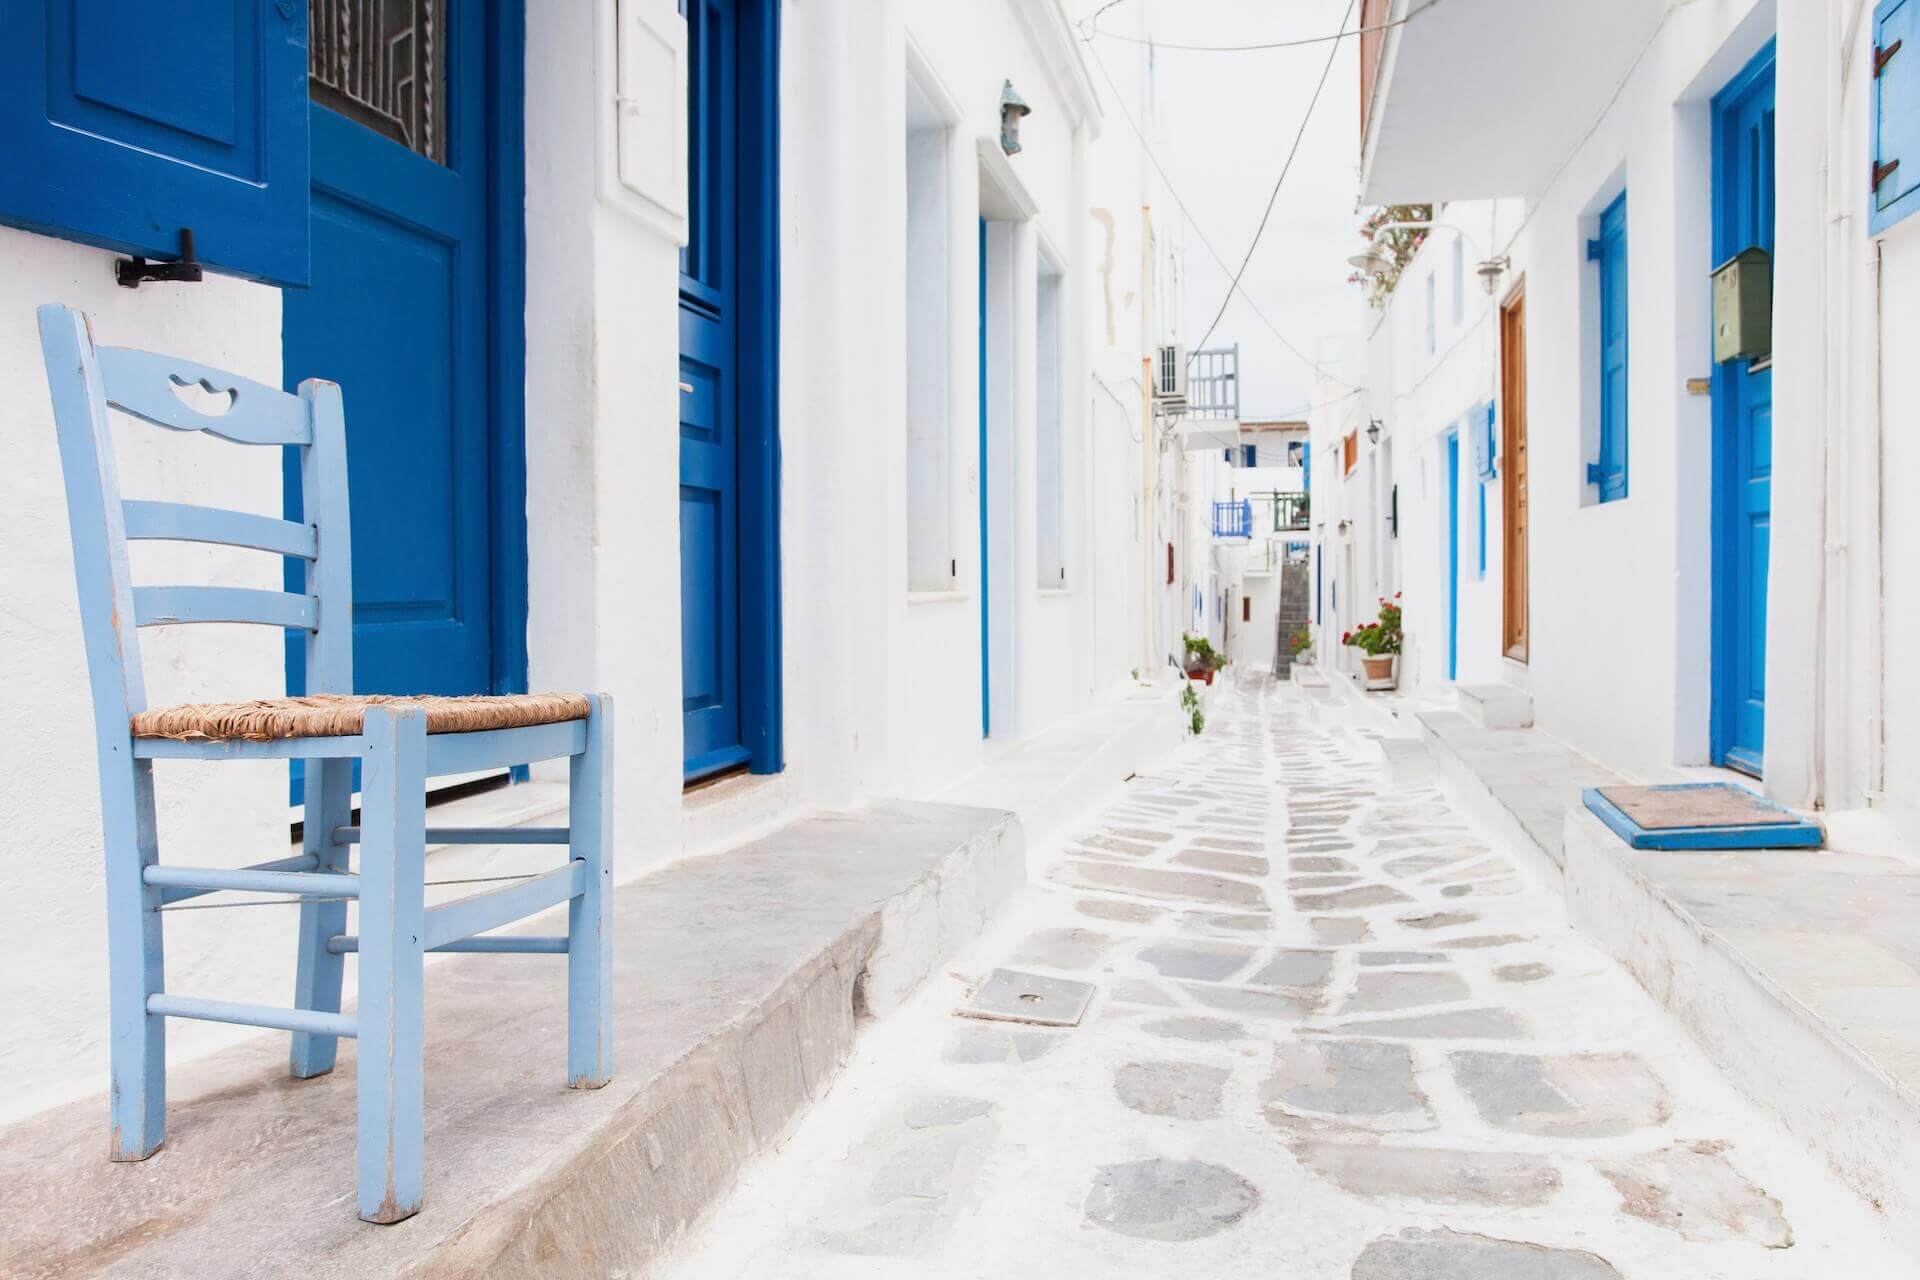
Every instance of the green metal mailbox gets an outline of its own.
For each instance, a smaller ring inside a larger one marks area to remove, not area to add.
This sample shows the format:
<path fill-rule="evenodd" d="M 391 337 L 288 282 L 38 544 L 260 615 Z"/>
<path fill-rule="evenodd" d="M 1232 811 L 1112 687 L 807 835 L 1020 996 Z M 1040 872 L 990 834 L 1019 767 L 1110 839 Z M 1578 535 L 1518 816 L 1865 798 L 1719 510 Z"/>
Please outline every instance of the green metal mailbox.
<path fill-rule="evenodd" d="M 1760 359 L 1771 355 L 1772 272 L 1770 252 L 1754 246 L 1738 253 L 1712 271 L 1713 357 L 1718 364 L 1737 359 Z"/>

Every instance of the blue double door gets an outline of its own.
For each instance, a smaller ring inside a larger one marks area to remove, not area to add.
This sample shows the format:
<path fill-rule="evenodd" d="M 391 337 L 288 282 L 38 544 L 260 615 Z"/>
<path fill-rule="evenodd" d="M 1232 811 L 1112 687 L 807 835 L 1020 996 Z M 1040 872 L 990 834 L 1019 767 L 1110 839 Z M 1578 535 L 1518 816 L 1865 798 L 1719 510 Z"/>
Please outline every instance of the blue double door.
<path fill-rule="evenodd" d="M 344 0 L 311 0 L 309 67 L 311 150 L 311 288 L 285 291 L 282 372 L 288 388 L 313 375 L 341 384 L 346 412 L 354 572 L 355 691 L 452 694 L 502 692 L 524 687 L 524 605 L 514 605 L 524 564 L 519 425 L 523 339 L 518 193 L 520 186 L 519 4 L 448 0 L 387 0 L 370 8 Z M 286 497 L 290 513 L 299 510 L 297 474 L 289 461 Z M 289 652 L 290 692 L 299 692 L 303 672 L 297 649 Z M 344 5 L 353 7 L 353 22 L 337 21 Z"/>
<path fill-rule="evenodd" d="M 1713 551 L 1711 756 L 1714 762 L 1759 776 L 1764 758 L 1772 417 L 1771 360 L 1741 358 L 1717 365 L 1714 376 Z M 1775 163 L 1775 97 L 1774 48 L 1771 43 L 1713 100 L 1713 245 L 1716 264 L 1748 248 L 1774 249 Z"/>
<path fill-rule="evenodd" d="M 779 769 L 776 397 L 777 287 L 775 128 L 777 0 L 681 0 L 688 36 L 689 227 L 679 280 L 679 473 L 683 750 L 684 779 L 691 782 L 743 767 L 766 773 Z"/>

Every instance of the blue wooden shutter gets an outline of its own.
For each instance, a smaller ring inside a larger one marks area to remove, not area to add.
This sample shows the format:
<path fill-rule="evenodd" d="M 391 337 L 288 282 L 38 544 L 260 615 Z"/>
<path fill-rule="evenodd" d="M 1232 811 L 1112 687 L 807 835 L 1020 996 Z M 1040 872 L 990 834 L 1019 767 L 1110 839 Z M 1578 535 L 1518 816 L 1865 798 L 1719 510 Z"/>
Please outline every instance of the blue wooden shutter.
<path fill-rule="evenodd" d="M 198 258 L 206 265 L 279 284 L 304 285 L 308 279 L 308 201 L 307 5 L 301 0 L 4 0 L 5 51 L 0 54 L 0 222 L 128 253 L 165 258 L 178 255 L 181 228 L 193 229 Z"/>
<path fill-rule="evenodd" d="M 1601 213 L 1598 239 L 1589 243 L 1589 256 L 1597 261 L 1599 278 L 1600 358 L 1599 458 L 1587 468 L 1587 481 L 1597 486 L 1602 503 L 1627 496 L 1628 418 L 1627 200 L 1624 191 Z"/>
<path fill-rule="evenodd" d="M 1873 112 L 1872 211 L 1869 227 L 1876 233 L 1920 207 L 1920 45 L 1915 45 L 1915 0 L 1882 0 L 1875 8 L 1872 105 Z"/>

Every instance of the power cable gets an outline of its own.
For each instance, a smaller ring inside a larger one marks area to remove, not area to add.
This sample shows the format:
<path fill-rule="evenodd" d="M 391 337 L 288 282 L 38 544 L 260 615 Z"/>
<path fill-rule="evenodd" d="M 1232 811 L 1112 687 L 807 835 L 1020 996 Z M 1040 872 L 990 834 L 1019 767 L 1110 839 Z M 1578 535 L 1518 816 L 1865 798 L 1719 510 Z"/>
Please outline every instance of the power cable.
<path fill-rule="evenodd" d="M 1193 233 L 1224 273 L 1231 274 L 1229 265 L 1212 241 L 1208 238 L 1156 154 L 1140 126 L 1126 109 L 1125 100 L 1097 48 L 1087 45 L 1093 61 L 1115 96 L 1115 105 L 1135 136 L 1143 152 L 1165 184 L 1176 206 L 1181 211 Z M 1261 309 L 1236 277 L 1234 286 L 1249 309 L 1268 329 L 1283 348 L 1317 374 L 1343 386 L 1355 386 L 1336 376 L 1290 341 Z"/>
<path fill-rule="evenodd" d="M 1438 5 L 1442 0 L 1430 0 L 1425 4 L 1411 10 L 1399 19 L 1329 35 L 1241 45 L 1204 45 L 1167 42 L 1152 38 L 1145 39 L 1097 29 L 1097 17 L 1121 1 L 1113 0 L 1088 19 L 1085 27 L 1087 38 L 1102 37 L 1128 43 L 1150 45 L 1157 49 L 1198 52 L 1225 53 L 1250 52 L 1299 47 L 1340 40 L 1352 36 L 1381 32 L 1405 25 Z"/>
<path fill-rule="evenodd" d="M 1318 102 L 1321 97 L 1340 48 L 1339 39 L 1336 37 L 1285 161 L 1268 199 L 1267 204 L 1239 270 L 1235 274 L 1219 309 L 1195 350 L 1203 349 L 1223 317 L 1268 225 L 1280 191 L 1290 170 Z M 1350 0 L 1340 24 L 1342 35 L 1347 34 L 1344 29 L 1359 0 Z"/>

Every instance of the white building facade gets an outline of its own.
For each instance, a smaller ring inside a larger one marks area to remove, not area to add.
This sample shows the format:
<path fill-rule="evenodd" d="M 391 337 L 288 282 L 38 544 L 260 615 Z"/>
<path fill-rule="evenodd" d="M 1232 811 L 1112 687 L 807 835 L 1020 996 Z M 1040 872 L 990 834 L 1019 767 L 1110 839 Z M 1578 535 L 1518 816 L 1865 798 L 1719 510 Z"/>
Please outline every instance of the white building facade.
<path fill-rule="evenodd" d="M 1920 606 L 1920 525 L 1898 499 L 1912 465 L 1908 401 L 1920 392 L 1900 354 L 1920 296 L 1920 240 L 1907 213 L 1920 177 L 1898 167 L 1903 140 L 1920 130 L 1911 89 L 1920 76 L 1900 2 L 1777 4 L 1762 0 L 1452 7 L 1374 0 L 1364 25 L 1383 28 L 1362 51 L 1364 204 L 1435 203 L 1434 228 L 1404 269 L 1343 374 L 1363 389 L 1315 421 L 1316 555 L 1325 558 L 1322 634 L 1333 641 L 1377 595 L 1403 590 L 1408 636 L 1402 686 L 1505 685 L 1530 693 L 1535 724 L 1620 771 L 1651 779 L 1702 766 L 1756 775 L 1776 800 L 1806 808 L 1877 811 L 1910 834 L 1920 799 L 1920 685 L 1898 661 L 1899 637 Z M 1469 62 L 1502 67 L 1500 76 L 1461 77 Z M 1534 56 L 1544 48 L 1582 50 L 1578 58 Z M 1349 390 L 1323 382 L 1323 402 Z"/>
<path fill-rule="evenodd" d="M 340 3 L 305 6 L 240 6 L 226 60 L 125 64 L 140 32 L 97 49 L 67 3 L 14 43 L 19 84 L 0 119 L 17 162 L 0 188 L 0 363 L 12 385 L 1 684 L 16 715 L 45 727 L 5 745 L 0 815 L 34 845 L 34 893 L 12 896 L 0 919 L 26 953 L 62 953 L 63 966 L 12 965 L 0 983 L 0 1054 L 12 1117 L 97 1089 L 105 1077 L 106 977 L 94 747 L 62 488 L 32 312 L 47 301 L 88 311 L 100 342 L 165 351 L 275 385 L 328 376 L 345 390 L 354 514 L 357 684 L 364 692 L 608 691 L 617 704 L 621 877 L 805 811 L 885 795 L 928 795 L 1162 664 L 1169 459 L 1158 443 L 1148 387 L 1153 349 L 1171 339 L 1180 234 L 1129 122 L 1153 128 L 1145 52 L 1098 91 L 1057 0 L 804 5 L 738 0 L 599 0 L 577 6 L 385 5 L 386 31 L 351 33 Z M 298 817 L 282 768 L 159 768 L 161 841 L 212 866 L 274 857 Z M 293 980 L 292 907 L 178 914 L 167 925 L 169 988 L 282 1004 Z M 128 493 L 280 513 L 279 458 L 127 428 L 117 440 Z M 144 633 L 155 703 L 279 695 L 289 675 L 281 636 L 210 626 Z M 277 588 L 281 563 L 252 553 L 170 547 L 135 563 L 135 578 Z M 190 242 L 204 280 L 117 285 L 117 259 L 172 259 Z M 191 1058 L 241 1034 L 209 1024 L 175 1024 L 169 1052 Z"/>

